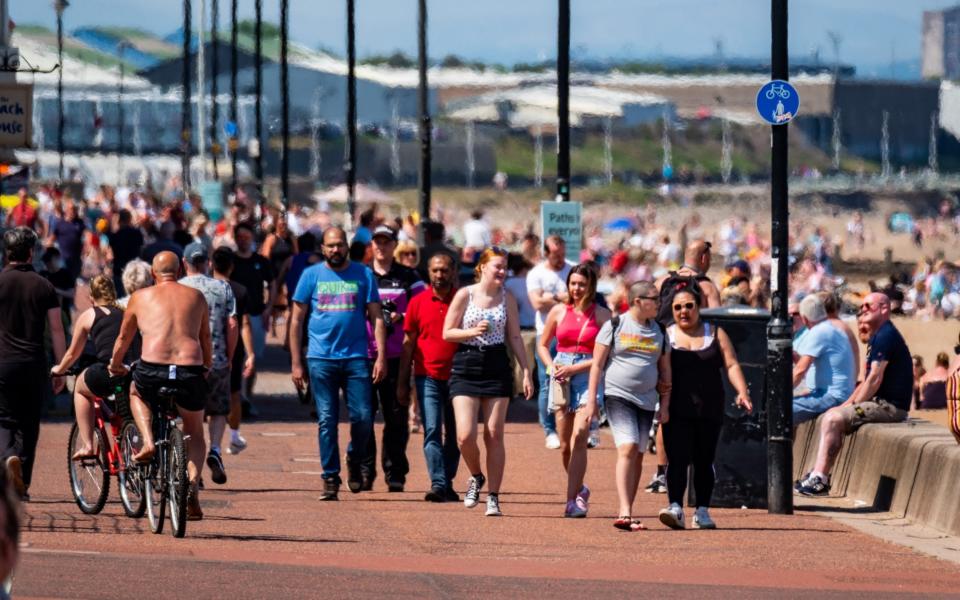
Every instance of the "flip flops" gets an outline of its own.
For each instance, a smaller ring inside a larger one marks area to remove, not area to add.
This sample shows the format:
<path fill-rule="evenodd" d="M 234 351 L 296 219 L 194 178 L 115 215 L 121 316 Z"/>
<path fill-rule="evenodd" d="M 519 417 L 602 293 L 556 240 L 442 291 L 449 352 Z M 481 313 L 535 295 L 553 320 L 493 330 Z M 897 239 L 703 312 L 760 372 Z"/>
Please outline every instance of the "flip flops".
<path fill-rule="evenodd" d="M 629 517 L 620 516 L 614 522 L 614 527 L 623 531 L 634 532 L 647 529 L 639 519 L 632 519 Z"/>

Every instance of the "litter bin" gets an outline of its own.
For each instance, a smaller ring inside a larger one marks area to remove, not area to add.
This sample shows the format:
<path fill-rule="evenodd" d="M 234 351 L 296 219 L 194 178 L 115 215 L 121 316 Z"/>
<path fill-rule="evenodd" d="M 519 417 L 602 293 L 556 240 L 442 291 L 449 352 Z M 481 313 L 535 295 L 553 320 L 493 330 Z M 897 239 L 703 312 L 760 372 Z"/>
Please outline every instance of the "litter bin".
<path fill-rule="evenodd" d="M 770 317 L 769 311 L 745 307 L 724 307 L 702 311 L 703 318 L 708 322 L 723 329 L 731 339 L 746 380 L 753 405 L 753 411 L 750 415 L 735 406 L 736 395 L 724 372 L 725 396 L 724 420 L 715 460 L 716 482 L 711 505 L 715 507 L 730 507 L 767 508 L 767 453 L 766 380 L 767 346 L 766 330 Z M 691 485 L 689 501 L 695 506 Z"/>

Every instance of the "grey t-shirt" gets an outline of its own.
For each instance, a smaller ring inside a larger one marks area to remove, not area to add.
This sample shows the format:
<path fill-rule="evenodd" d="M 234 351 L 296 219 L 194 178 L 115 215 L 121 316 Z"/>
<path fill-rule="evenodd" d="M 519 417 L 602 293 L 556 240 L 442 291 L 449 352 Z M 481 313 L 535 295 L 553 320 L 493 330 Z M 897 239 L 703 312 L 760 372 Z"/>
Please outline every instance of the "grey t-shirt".
<path fill-rule="evenodd" d="M 217 369 L 225 368 L 229 365 L 227 349 L 227 329 L 229 317 L 236 316 L 236 307 L 235 298 L 231 287 L 226 282 L 215 279 L 205 275 L 193 275 L 182 278 L 178 283 L 196 289 L 203 294 L 208 305 L 212 347 L 212 368 Z"/>
<path fill-rule="evenodd" d="M 663 352 L 667 351 L 664 340 L 664 335 L 659 326 L 651 319 L 648 324 L 638 323 L 628 313 L 620 316 L 616 332 L 616 340 L 611 343 L 614 333 L 612 320 L 606 322 L 601 329 L 595 342 L 612 348 L 604 379 L 604 393 L 609 396 L 615 396 L 634 403 L 646 410 L 655 410 L 658 399 L 656 388 L 658 380 L 658 361 Z"/>

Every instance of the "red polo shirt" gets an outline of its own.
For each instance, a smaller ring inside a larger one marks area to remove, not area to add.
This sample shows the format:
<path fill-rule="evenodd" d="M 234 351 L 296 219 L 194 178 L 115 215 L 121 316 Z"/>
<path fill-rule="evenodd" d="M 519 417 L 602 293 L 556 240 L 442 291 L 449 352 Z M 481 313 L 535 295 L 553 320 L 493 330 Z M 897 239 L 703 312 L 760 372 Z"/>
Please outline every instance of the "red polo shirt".
<path fill-rule="evenodd" d="M 442 335 L 444 321 L 456 290 L 452 290 L 443 298 L 437 297 L 431 288 L 424 293 L 419 294 L 410 300 L 404 319 L 404 331 L 414 336 L 416 343 L 414 354 L 414 373 L 418 376 L 428 376 L 434 379 L 445 381 L 450 379 L 453 356 L 457 348 L 457 344 L 444 341 Z"/>
<path fill-rule="evenodd" d="M 13 227 L 19 227 L 24 226 L 32 229 L 35 228 L 37 220 L 37 212 L 30 204 L 19 203 L 11 210 L 10 221 Z"/>

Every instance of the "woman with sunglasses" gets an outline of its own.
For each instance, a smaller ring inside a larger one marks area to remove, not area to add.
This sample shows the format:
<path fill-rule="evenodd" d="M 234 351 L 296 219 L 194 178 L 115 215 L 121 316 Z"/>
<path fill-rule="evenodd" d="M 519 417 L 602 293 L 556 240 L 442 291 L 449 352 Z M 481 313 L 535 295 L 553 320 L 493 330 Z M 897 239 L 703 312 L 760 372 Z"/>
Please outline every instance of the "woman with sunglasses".
<path fill-rule="evenodd" d="M 632 517 L 632 508 L 642 474 L 642 452 L 646 450 L 658 400 L 662 412 L 668 411 L 671 385 L 670 354 L 663 329 L 655 321 L 658 310 L 658 296 L 656 287 L 652 282 L 642 281 L 630 285 L 626 294 L 630 309 L 603 326 L 597 338 L 590 374 L 587 411 L 593 414 L 598 412 L 598 391 L 603 381 L 604 403 L 617 450 L 616 479 L 620 508 L 613 526 L 624 531 L 637 531 L 645 529 L 641 521 Z"/>
<path fill-rule="evenodd" d="M 752 406 L 746 382 L 730 339 L 723 330 L 702 321 L 700 314 L 700 290 L 695 286 L 682 286 L 675 290 L 670 302 L 675 323 L 667 328 L 671 360 L 671 370 L 674 375 L 668 410 L 660 412 L 664 443 L 668 458 L 667 481 L 669 506 L 659 512 L 659 520 L 672 529 L 683 529 L 685 525 L 682 503 L 687 484 L 688 467 L 692 464 L 694 468 L 693 483 L 697 506 L 693 519 L 694 528 L 711 529 L 717 528 L 708 512 L 715 481 L 713 463 L 725 409 L 725 392 L 722 374 L 723 369 L 736 393 L 735 405 L 750 413 Z"/>
<path fill-rule="evenodd" d="M 463 503 L 468 509 L 478 505 L 481 489 L 486 481 L 481 464 L 477 436 L 478 431 L 477 412 L 482 409 L 487 470 L 489 482 L 486 516 L 501 516 L 499 493 L 505 464 L 504 425 L 509 399 L 513 394 L 513 375 L 506 347 L 507 343 L 523 370 L 523 391 L 525 398 L 531 399 L 533 391 L 532 380 L 520 333 L 517 303 L 504 286 L 507 273 L 507 252 L 496 247 L 485 250 L 480 256 L 475 269 L 477 283 L 460 289 L 454 297 L 444 322 L 443 340 L 460 344 L 453 358 L 449 389 L 456 419 L 457 439 L 463 459 L 471 474 Z"/>
<path fill-rule="evenodd" d="M 593 362 L 594 345 L 600 329 L 610 318 L 610 311 L 595 303 L 597 279 L 596 270 L 587 264 L 579 264 L 571 269 L 566 280 L 568 301 L 553 307 L 548 313 L 543 332 L 538 341 L 537 352 L 551 376 L 550 384 L 549 407 L 554 411 L 561 448 L 562 463 L 568 475 L 565 517 L 578 518 L 586 517 L 590 492 L 583 482 L 587 464 L 587 446 L 594 410 L 581 410 L 588 406 L 589 373 Z M 551 357 L 550 346 L 556 337 L 557 356 Z M 557 393 L 558 388 L 567 390 L 562 394 Z"/>

